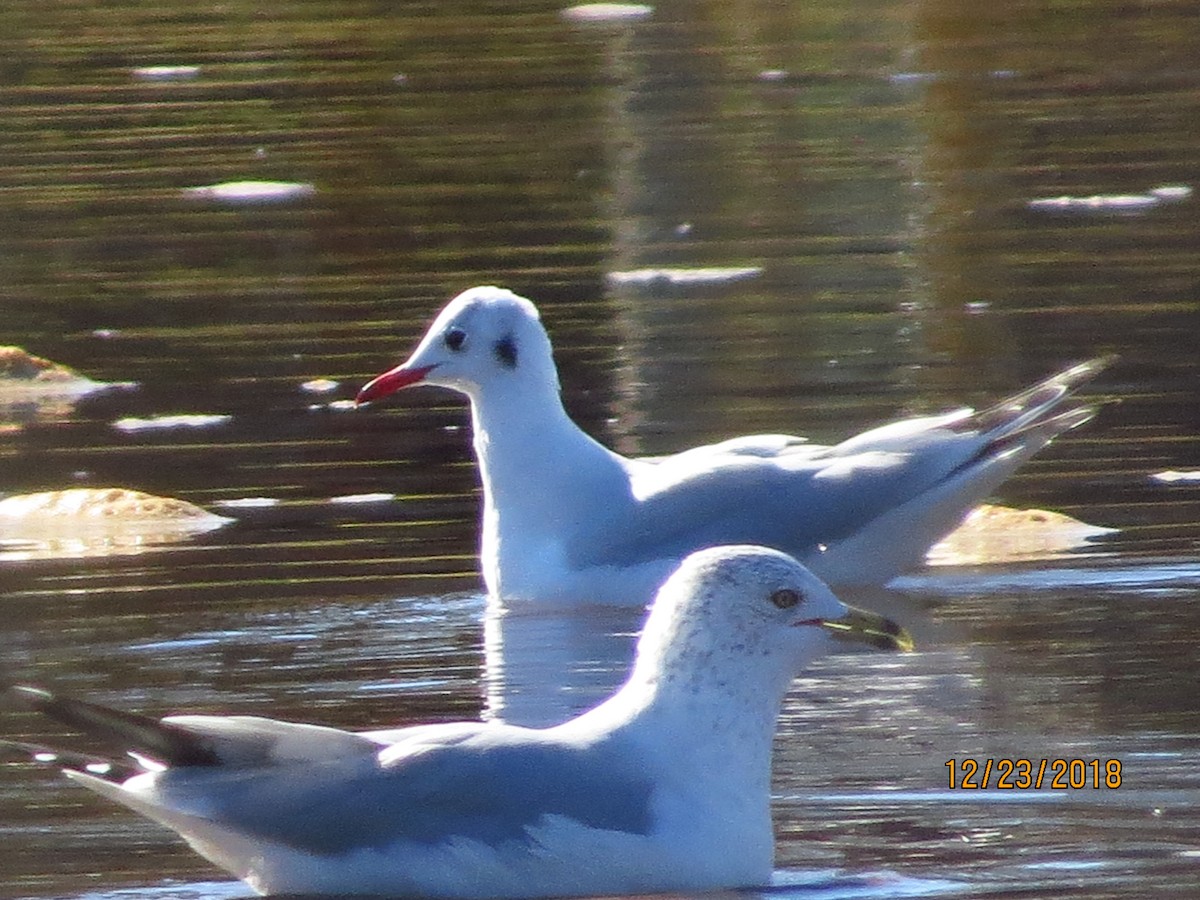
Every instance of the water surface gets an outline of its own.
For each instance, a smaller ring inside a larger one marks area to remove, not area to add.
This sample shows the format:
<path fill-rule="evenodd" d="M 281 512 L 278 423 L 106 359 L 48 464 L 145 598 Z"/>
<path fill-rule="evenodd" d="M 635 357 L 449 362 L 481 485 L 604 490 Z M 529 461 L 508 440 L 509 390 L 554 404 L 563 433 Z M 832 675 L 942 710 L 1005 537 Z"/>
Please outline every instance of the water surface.
<path fill-rule="evenodd" d="M 186 500 L 239 521 L 188 540 L 41 553 L 0 534 L 3 670 L 132 709 L 246 712 L 356 727 L 491 715 L 546 722 L 585 706 L 621 679 L 638 614 L 601 610 L 497 616 L 481 596 L 475 556 L 478 489 L 462 401 L 432 389 L 358 412 L 344 404 L 366 379 L 401 359 L 446 298 L 475 283 L 502 283 L 538 301 L 557 349 L 567 407 L 586 430 L 624 453 L 662 453 L 749 431 L 801 433 L 828 442 L 899 415 L 987 402 L 1082 357 L 1120 354 L 1089 392 L 1121 400 L 1041 455 L 1000 491 L 1003 503 L 1051 508 L 1119 531 L 1062 560 L 919 571 L 887 589 L 846 597 L 896 616 L 917 635 L 917 654 L 832 656 L 798 680 L 784 710 L 775 769 L 779 893 L 807 897 L 977 896 L 1182 897 L 1199 884 L 1200 482 L 1153 477 L 1200 467 L 1196 205 L 1188 200 L 1136 210 L 1045 214 L 1031 199 L 1135 195 L 1161 185 L 1196 186 L 1200 72 L 1191 4 L 1012 3 L 964 13 L 960 3 L 727 4 L 678 0 L 627 26 L 575 27 L 548 4 L 317 3 L 90 6 L 1 2 L 0 339 L 121 387 L 67 403 L 0 402 L 0 492 L 118 486 Z M 0 768 L 0 897 L 220 898 L 246 895 L 166 833 L 21 762 Z M 948 760 L 1120 760 L 1121 788 L 950 790 Z M 253 207 L 201 201 L 185 189 L 248 179 L 312 184 L 313 195 Z M 2 713 L 4 736 L 71 742 L 26 714 Z M 147 80 L 132 70 L 156 64 L 199 67 L 181 80 Z"/>

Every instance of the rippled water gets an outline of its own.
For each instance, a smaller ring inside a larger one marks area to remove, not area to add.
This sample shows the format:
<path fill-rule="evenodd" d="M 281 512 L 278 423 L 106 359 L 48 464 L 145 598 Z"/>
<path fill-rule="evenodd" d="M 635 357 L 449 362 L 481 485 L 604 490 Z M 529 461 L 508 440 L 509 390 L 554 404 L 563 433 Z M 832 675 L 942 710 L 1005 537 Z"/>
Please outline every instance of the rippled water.
<path fill-rule="evenodd" d="M 1159 185 L 1195 186 L 1200 76 L 1193 4 L 1014 3 L 967 11 L 960 3 L 727 4 L 678 0 L 627 26 L 572 26 L 547 4 L 275 4 L 34 5 L 0 1 L 0 340 L 119 386 L 78 400 L 0 394 L 0 493 L 114 485 L 187 500 L 238 521 L 189 539 L 43 543 L 15 529 L 0 534 L 2 670 L 133 709 L 237 711 L 356 727 L 488 715 L 547 722 L 585 706 L 621 679 L 638 616 L 608 609 L 495 615 L 479 593 L 475 554 L 478 497 L 463 403 L 431 389 L 361 412 L 344 408 L 360 384 L 407 353 L 444 299 L 473 283 L 502 283 L 537 300 L 556 344 L 568 408 L 588 431 L 624 453 L 661 453 L 746 431 L 799 432 L 827 442 L 897 415 L 988 401 L 1078 358 L 1121 355 L 1089 392 L 1122 400 L 1049 449 L 1002 489 L 1004 503 L 1052 508 L 1118 531 L 1061 560 L 919 571 L 884 590 L 846 597 L 896 616 L 917 635 L 917 654 L 832 656 L 796 682 L 779 734 L 775 782 L 779 893 L 808 897 L 978 896 L 1183 897 L 1200 885 L 1200 552 L 1200 481 L 1154 477 L 1200 467 L 1196 201 L 1126 204 Z M 0 767 L 0 897 L 180 898 L 245 896 L 168 835 L 20 761 Z M 947 762 L 970 759 L 1120 760 L 1120 788 L 951 790 Z M 313 195 L 246 207 L 188 195 L 185 189 L 248 179 L 312 184 Z M 29 715 L 2 712 L 0 735 L 70 742 Z M 146 80 L 136 66 L 198 66 L 174 80 Z M 1048 208 L 1030 200 L 1100 198 Z"/>

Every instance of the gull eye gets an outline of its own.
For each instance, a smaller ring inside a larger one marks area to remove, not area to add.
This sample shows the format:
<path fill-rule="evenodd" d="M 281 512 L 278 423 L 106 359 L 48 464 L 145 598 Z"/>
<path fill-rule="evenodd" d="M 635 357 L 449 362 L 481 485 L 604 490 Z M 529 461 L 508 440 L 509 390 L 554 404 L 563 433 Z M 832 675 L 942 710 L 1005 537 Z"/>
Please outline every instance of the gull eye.
<path fill-rule="evenodd" d="M 770 599 L 774 606 L 780 609 L 789 609 L 798 605 L 801 600 L 800 594 L 794 590 L 785 588 L 774 591 L 771 595 Z"/>
<path fill-rule="evenodd" d="M 443 340 L 446 345 L 450 350 L 455 351 L 461 350 L 466 340 L 467 335 L 465 331 L 456 327 L 450 329 L 445 332 Z"/>

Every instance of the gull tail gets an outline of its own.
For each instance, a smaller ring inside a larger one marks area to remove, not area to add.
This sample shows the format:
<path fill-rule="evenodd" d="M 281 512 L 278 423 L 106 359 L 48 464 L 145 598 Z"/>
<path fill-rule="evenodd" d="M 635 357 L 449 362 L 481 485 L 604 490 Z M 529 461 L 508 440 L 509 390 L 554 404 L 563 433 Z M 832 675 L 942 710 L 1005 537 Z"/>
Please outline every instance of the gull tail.
<path fill-rule="evenodd" d="M 837 543 L 823 559 L 823 575 L 840 584 L 870 583 L 874 571 L 900 573 L 921 565 L 930 548 L 953 531 L 976 506 L 992 494 L 1020 466 L 1058 436 L 1091 420 L 1109 398 L 1071 401 L 1074 392 L 1113 363 L 1117 357 L 1109 355 L 1078 363 L 979 412 L 967 410 L 885 426 L 853 440 L 862 447 L 873 446 L 888 449 L 939 432 L 954 436 L 966 452 L 920 493 L 874 520 L 856 534 Z M 872 559 L 874 567 L 864 574 L 861 562 Z"/>
<path fill-rule="evenodd" d="M 923 498 L 922 526 L 931 535 L 926 550 L 957 527 L 971 510 L 990 495 L 1025 462 L 1058 436 L 1091 420 L 1108 399 L 1070 403 L 1074 391 L 1100 373 L 1117 359 L 1113 354 L 1076 364 L 977 413 L 970 414 L 950 427 L 952 431 L 978 435 L 978 449 L 945 478 L 939 486 Z"/>
<path fill-rule="evenodd" d="M 239 807 L 247 787 L 261 778 L 269 783 L 261 795 L 264 805 L 312 783 L 306 776 L 309 762 L 343 763 L 352 770 L 361 761 L 373 761 L 381 746 L 370 738 L 332 728 L 243 716 L 180 716 L 159 720 L 57 695 L 37 686 L 13 685 L 0 690 L 0 697 L 11 705 L 41 713 L 129 754 L 127 758 L 105 759 L 105 755 L 66 751 L 35 744 L 0 741 L 0 749 L 15 749 L 38 763 L 61 769 L 70 780 L 177 832 L 201 855 L 265 893 L 254 877 L 265 866 L 264 858 L 277 854 L 269 835 L 258 832 L 253 802 Z M 304 855 L 283 849 L 285 860 L 302 859 Z M 222 808 L 234 806 L 235 814 L 223 820 Z M 272 781 L 270 767 L 280 767 L 276 778 Z M 248 817 L 249 825 L 237 824 Z"/>

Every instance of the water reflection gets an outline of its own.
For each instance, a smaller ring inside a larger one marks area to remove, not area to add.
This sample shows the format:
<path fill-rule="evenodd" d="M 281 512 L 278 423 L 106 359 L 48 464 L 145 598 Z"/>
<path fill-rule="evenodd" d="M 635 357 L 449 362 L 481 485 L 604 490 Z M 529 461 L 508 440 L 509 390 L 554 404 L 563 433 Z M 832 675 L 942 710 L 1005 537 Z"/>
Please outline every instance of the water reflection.
<path fill-rule="evenodd" d="M 635 640 L 645 616 L 644 609 L 604 606 L 551 606 L 529 605 L 508 609 L 501 602 L 489 599 L 483 623 L 485 715 L 512 723 L 541 727 L 556 724 L 596 704 L 621 684 L 632 660 Z"/>
<path fill-rule="evenodd" d="M 133 888 L 110 890 L 95 890 L 76 895 L 77 900 L 223 900 L 256 896 L 239 882 L 194 882 L 183 884 L 171 884 L 149 888 Z"/>
<path fill-rule="evenodd" d="M 575 28 L 543 5 L 396 4 L 368 9 L 282 2 L 267 16 L 251 6 L 7 4 L 1 31 L 0 339 L 100 380 L 141 385 L 42 407 L 0 402 L 0 491 L 120 485 L 184 499 L 240 520 L 162 554 L 0 562 L 0 666 L 132 709 L 245 711 L 365 728 L 499 711 L 548 719 L 622 677 L 632 623 L 530 617 L 524 636 L 485 605 L 476 573 L 477 488 L 461 403 L 431 395 L 368 417 L 333 406 L 416 338 L 432 310 L 470 284 L 499 282 L 538 299 L 557 344 L 569 410 L 588 431 L 625 454 L 667 452 L 748 431 L 801 432 L 826 442 L 895 416 L 992 398 L 1070 360 L 1119 353 L 1105 388 L 1124 399 L 1006 484 L 1002 500 L 1122 530 L 1059 562 L 918 572 L 892 597 L 846 598 L 887 608 L 915 633 L 921 651 L 889 669 L 861 655 L 830 658 L 797 684 L 778 745 L 776 814 L 783 893 L 792 872 L 852 896 L 894 896 L 911 877 L 917 891 L 1090 898 L 1188 895 L 1194 891 L 1199 722 L 1195 702 L 1200 483 L 1149 476 L 1196 469 L 1197 223 L 1192 199 L 1131 217 L 1047 216 L 1026 207 L 1034 198 L 1135 196 L 1156 185 L 1195 186 L 1199 118 L 1193 9 L 1187 4 L 1012 4 L 964 11 L 960 2 L 726 5 L 664 0 L 651 16 L 613 31 Z M 244 896 L 168 838 L 21 764 L 0 769 L 0 896 Z M 1105 795 L 947 794 L 940 780 L 948 757 L 1118 755 L 1128 764 L 1129 786 Z M 318 191 L 298 205 L 231 207 L 187 201 L 183 188 L 252 179 L 312 183 Z M 233 418 L 216 430 L 117 432 L 112 422 L 201 411 Z M 741 281 L 611 280 L 609 273 L 719 267 L 762 270 Z M 131 70 L 154 65 L 197 67 L 182 80 L 142 81 Z M 33 722 L 4 712 L 2 734 L 33 737 Z M 328 498 L 380 493 L 398 498 L 342 506 Z M 318 396 L 302 386 L 318 378 L 342 385 Z M 219 504 L 267 497 L 259 510 Z M 510 648 L 498 669 L 484 650 Z"/>
<path fill-rule="evenodd" d="M 763 888 L 676 896 L 731 900 L 735 898 L 778 898 L 782 900 L 890 900 L 894 898 L 934 897 L 963 889 L 964 883 L 944 879 L 911 877 L 892 872 L 849 874 L 827 869 L 797 869 L 776 871 L 772 884 Z M 73 896 L 74 900 L 230 900 L 252 896 L 240 882 L 193 882 L 184 884 L 170 884 L 157 887 L 91 891 Z"/>
<path fill-rule="evenodd" d="M 136 386 L 130 383 L 116 384 L 94 381 L 69 368 L 34 355 L 19 347 L 11 346 L 0 346 L 0 436 L 7 432 L 12 433 L 28 422 L 65 420 L 70 417 L 79 401 L 90 394 L 115 388 L 131 388 Z"/>

